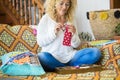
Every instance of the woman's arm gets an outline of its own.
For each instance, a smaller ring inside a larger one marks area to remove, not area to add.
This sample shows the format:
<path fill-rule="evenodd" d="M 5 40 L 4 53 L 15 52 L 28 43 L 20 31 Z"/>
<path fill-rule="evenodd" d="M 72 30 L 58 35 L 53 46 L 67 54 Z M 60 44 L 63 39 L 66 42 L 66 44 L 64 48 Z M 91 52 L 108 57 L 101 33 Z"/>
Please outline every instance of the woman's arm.
<path fill-rule="evenodd" d="M 80 39 L 76 33 L 75 33 L 72 38 L 71 42 L 71 46 L 74 48 L 77 48 L 80 44 L 81 43 Z"/>
<path fill-rule="evenodd" d="M 73 25 L 69 25 L 68 31 L 72 33 L 71 45 L 73 48 L 77 48 L 80 44 L 81 42 L 79 37 L 78 34 L 76 27 Z"/>
<path fill-rule="evenodd" d="M 48 22 L 49 19 L 47 15 L 46 15 L 41 18 L 43 19 L 41 19 L 37 29 L 37 42 L 39 46 L 43 47 L 48 45 L 54 41 L 56 37 L 53 26 L 50 22 L 49 24 L 49 20 Z M 51 26 L 52 26 L 52 27 L 51 28 Z"/>

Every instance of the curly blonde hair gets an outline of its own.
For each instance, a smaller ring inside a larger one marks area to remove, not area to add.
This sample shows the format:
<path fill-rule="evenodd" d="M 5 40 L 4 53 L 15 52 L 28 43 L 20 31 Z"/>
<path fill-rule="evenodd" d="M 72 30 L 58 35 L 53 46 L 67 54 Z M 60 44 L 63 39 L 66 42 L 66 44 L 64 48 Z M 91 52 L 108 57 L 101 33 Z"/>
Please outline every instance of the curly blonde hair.
<path fill-rule="evenodd" d="M 46 0 L 46 12 L 52 19 L 56 21 L 57 19 L 57 17 L 55 11 L 55 6 L 57 1 L 61 1 L 59 0 Z M 67 21 L 72 22 L 73 21 L 73 17 L 75 9 L 77 4 L 77 0 L 70 0 L 71 3 L 67 13 L 66 16 Z"/>

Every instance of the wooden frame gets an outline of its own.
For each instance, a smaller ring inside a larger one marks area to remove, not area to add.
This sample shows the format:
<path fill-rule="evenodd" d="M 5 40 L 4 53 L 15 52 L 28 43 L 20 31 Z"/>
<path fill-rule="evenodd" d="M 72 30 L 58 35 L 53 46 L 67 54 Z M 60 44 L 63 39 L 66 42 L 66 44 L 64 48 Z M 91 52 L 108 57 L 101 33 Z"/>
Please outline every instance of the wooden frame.
<path fill-rule="evenodd" d="M 120 0 L 110 0 L 110 9 L 119 8 L 120 8 Z"/>
<path fill-rule="evenodd" d="M 114 4 L 113 6 L 114 2 L 113 0 L 110 0 L 110 9 L 113 9 L 114 8 Z"/>

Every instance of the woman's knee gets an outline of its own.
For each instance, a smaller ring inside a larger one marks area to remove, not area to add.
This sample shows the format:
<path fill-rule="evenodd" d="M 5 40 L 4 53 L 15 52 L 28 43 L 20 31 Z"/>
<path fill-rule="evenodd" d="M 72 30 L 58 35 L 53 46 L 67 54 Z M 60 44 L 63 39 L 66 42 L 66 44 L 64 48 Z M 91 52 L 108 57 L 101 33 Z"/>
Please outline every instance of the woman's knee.
<path fill-rule="evenodd" d="M 81 57 L 83 58 L 87 61 L 91 63 L 94 63 L 98 61 L 101 57 L 101 51 L 97 48 L 88 48 L 88 52 L 84 55 Z M 87 50 L 87 49 L 86 48 L 86 50 Z"/>
<path fill-rule="evenodd" d="M 91 55 L 92 53 L 91 58 L 94 59 L 92 60 L 96 62 L 97 61 L 101 58 L 101 51 L 97 48 L 92 48 L 92 52 Z"/>
<path fill-rule="evenodd" d="M 42 53 L 38 53 L 38 57 L 40 61 L 44 61 L 45 59 L 45 62 L 48 57 L 49 53 L 45 52 L 40 52 Z"/>
<path fill-rule="evenodd" d="M 93 52 L 96 57 L 100 58 L 101 56 L 101 51 L 97 48 L 93 48 Z"/>
<path fill-rule="evenodd" d="M 38 57 L 44 57 L 46 54 L 46 52 L 40 52 L 42 53 L 38 53 Z"/>
<path fill-rule="evenodd" d="M 80 53 L 84 53 L 80 55 L 83 56 L 87 55 L 91 57 L 101 57 L 101 51 L 97 48 L 86 48 L 81 51 L 80 52 Z"/>

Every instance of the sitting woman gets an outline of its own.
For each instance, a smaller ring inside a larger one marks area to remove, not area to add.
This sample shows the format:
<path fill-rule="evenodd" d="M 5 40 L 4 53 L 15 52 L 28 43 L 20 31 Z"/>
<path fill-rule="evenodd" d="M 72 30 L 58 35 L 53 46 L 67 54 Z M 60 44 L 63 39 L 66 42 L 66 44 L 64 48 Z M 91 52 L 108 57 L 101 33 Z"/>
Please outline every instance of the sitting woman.
<path fill-rule="evenodd" d="M 76 50 L 73 48 L 77 48 L 81 43 L 81 42 L 78 35 L 76 27 L 78 26 L 75 23 L 74 16 L 75 8 L 77 4 L 77 1 L 75 0 L 47 0 L 46 9 L 46 13 L 42 18 L 39 23 L 37 30 L 37 41 L 38 45 L 42 47 L 41 53 L 38 54 L 39 59 L 41 63 L 41 64 L 46 71 L 54 71 L 56 67 L 74 66 L 80 66 L 84 64 L 93 64 L 97 62 L 100 59 L 101 55 L 100 50 L 96 48 L 85 48 L 80 50 Z"/>

